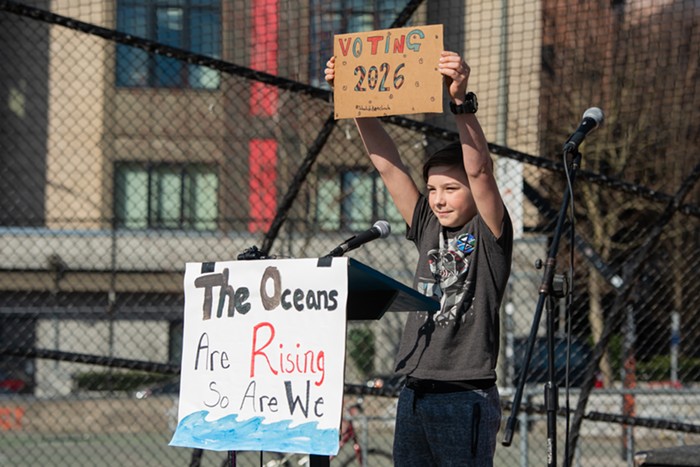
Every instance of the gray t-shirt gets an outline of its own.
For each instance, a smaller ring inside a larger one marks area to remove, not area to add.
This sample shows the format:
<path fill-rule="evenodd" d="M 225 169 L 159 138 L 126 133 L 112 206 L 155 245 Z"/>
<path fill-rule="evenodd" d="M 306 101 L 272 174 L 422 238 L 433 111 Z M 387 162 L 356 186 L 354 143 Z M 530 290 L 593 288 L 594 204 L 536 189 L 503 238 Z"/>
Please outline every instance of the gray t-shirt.
<path fill-rule="evenodd" d="M 441 309 L 436 312 L 412 312 L 408 316 L 396 361 L 396 372 L 418 378 L 449 381 L 496 379 L 495 367 L 499 349 L 499 310 L 510 272 L 512 255 L 513 231 L 509 214 L 505 211 L 501 237 L 496 238 L 478 214 L 460 229 L 448 229 L 441 226 L 431 210 L 425 196 L 420 196 L 407 237 L 415 243 L 420 252 L 414 280 L 414 289 L 441 301 Z"/>

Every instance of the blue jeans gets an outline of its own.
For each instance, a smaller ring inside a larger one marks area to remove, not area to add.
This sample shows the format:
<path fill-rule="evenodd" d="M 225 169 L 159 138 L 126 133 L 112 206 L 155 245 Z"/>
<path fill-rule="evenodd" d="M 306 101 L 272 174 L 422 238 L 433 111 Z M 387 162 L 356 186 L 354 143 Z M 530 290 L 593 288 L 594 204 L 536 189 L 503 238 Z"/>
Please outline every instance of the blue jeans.
<path fill-rule="evenodd" d="M 492 467 L 496 443 L 496 439 L 501 420 L 500 400 L 497 388 L 495 386 L 486 390 L 475 390 L 436 394 L 432 393 L 418 393 L 404 386 L 398 400 L 393 456 L 396 467 L 465 466 Z"/>

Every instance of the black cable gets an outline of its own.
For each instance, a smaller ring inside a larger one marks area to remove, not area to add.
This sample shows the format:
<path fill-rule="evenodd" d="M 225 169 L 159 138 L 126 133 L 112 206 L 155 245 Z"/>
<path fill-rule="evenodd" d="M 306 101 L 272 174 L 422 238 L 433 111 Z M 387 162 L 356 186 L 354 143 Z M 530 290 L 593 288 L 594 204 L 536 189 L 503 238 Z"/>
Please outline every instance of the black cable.
<path fill-rule="evenodd" d="M 569 152 L 565 151 L 563 157 L 569 196 L 570 218 L 569 241 L 569 286 L 566 294 L 565 313 L 566 339 L 565 350 L 566 354 L 565 361 L 565 455 L 564 453 L 565 466 L 568 467 L 567 460 L 569 459 L 570 433 L 570 385 L 571 339 L 572 332 L 570 310 L 573 300 L 575 264 L 574 258 L 576 235 L 575 200 L 573 188 L 573 184 L 566 159 Z M 573 161 L 575 164 L 577 159 L 574 154 Z M 579 167 L 573 167 L 578 173 Z"/>

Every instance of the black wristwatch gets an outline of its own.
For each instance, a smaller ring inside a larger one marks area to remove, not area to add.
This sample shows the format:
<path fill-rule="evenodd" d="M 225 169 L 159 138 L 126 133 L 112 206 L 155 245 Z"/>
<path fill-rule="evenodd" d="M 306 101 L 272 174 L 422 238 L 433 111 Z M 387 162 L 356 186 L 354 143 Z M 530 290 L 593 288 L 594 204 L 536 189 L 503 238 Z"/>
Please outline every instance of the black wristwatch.
<path fill-rule="evenodd" d="M 452 101 L 449 102 L 450 109 L 453 114 L 466 114 L 470 113 L 473 114 L 477 112 L 478 108 L 478 104 L 476 95 L 472 92 L 468 92 L 465 96 L 463 104 L 457 105 Z"/>

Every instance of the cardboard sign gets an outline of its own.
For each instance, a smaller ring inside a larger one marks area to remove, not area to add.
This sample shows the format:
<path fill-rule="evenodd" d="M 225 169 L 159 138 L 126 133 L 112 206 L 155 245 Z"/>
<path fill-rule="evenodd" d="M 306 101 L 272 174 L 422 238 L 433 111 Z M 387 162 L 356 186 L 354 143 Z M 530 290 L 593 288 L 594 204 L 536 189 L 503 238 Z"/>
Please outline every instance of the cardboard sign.
<path fill-rule="evenodd" d="M 329 267 L 319 267 L 316 259 L 243 261 L 208 263 L 190 263 L 186 264 L 184 327 L 178 425 L 169 445 L 223 451 L 256 450 L 337 455 L 342 408 L 348 278 L 348 258 L 335 258 Z"/>
<path fill-rule="evenodd" d="M 334 54 L 336 61 L 334 88 L 335 119 L 421 113 L 441 113 L 443 109 L 442 97 L 443 85 L 442 75 L 438 71 L 438 63 L 443 47 L 443 25 L 431 25 L 338 35 L 334 36 Z"/>

